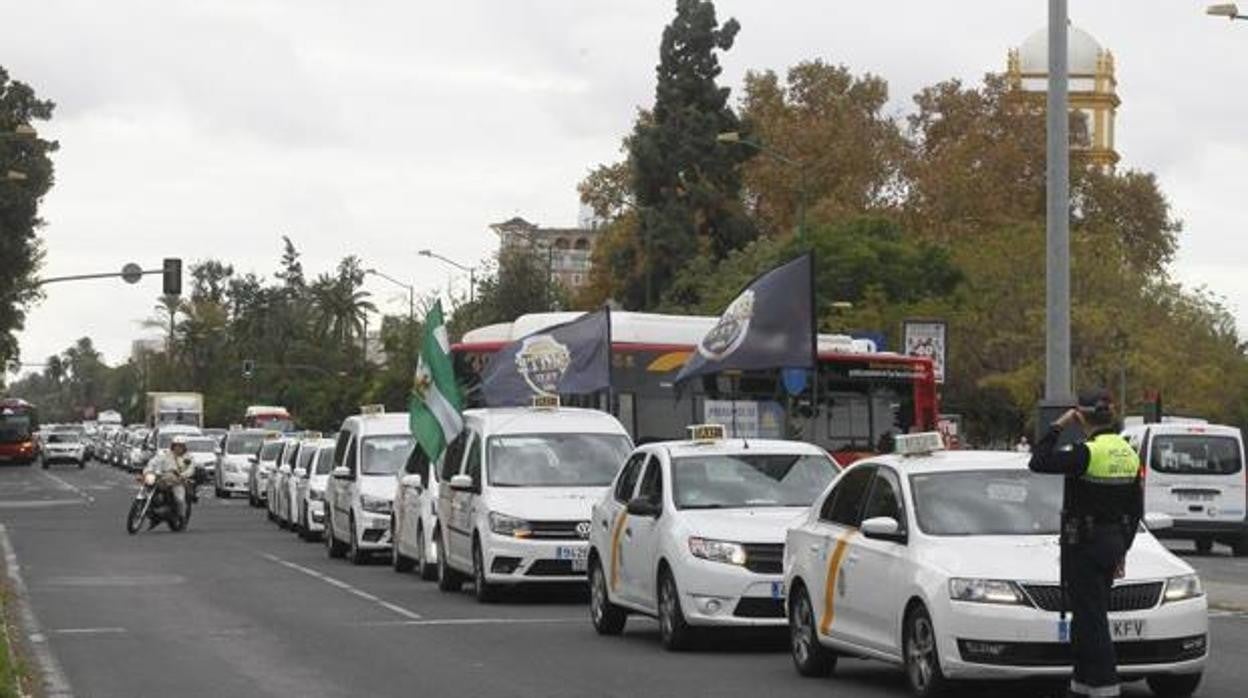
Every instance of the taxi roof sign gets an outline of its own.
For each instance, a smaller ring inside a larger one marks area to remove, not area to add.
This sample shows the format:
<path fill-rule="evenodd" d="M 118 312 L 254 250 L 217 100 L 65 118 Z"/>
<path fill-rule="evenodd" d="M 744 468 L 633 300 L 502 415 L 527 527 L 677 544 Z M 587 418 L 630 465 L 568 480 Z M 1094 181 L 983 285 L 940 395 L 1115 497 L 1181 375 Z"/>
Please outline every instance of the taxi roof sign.
<path fill-rule="evenodd" d="M 323 438 L 322 432 L 318 431 L 305 431 L 303 439 L 319 439 Z"/>
<path fill-rule="evenodd" d="M 905 456 L 926 455 L 938 451 L 944 450 L 945 446 L 943 438 L 939 432 L 922 432 L 922 433 L 898 435 L 894 440 L 894 453 Z"/>
<path fill-rule="evenodd" d="M 690 425 L 686 428 L 690 431 L 690 440 L 703 443 L 724 440 L 727 435 L 726 427 L 721 424 L 698 424 L 696 425 Z"/>
<path fill-rule="evenodd" d="M 385 406 L 382 404 L 369 404 L 360 406 L 360 414 L 364 416 L 373 416 L 383 414 L 385 414 Z"/>
<path fill-rule="evenodd" d="M 535 409 L 556 409 L 560 407 L 560 399 L 558 395 L 534 395 L 531 399 L 531 407 Z"/>

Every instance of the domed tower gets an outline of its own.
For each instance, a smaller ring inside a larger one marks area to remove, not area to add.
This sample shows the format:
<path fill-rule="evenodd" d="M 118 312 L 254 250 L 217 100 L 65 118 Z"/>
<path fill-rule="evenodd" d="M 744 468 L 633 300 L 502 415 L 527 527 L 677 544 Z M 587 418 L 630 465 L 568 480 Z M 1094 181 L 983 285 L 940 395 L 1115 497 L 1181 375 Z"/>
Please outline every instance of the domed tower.
<path fill-rule="evenodd" d="M 1068 47 L 1069 103 L 1072 112 L 1079 112 L 1084 118 L 1071 123 L 1071 151 L 1083 153 L 1092 163 L 1111 169 L 1119 160 L 1114 138 L 1116 111 L 1120 101 L 1116 93 L 1114 56 L 1086 31 L 1068 24 L 1067 33 Z M 1048 69 L 1048 28 L 1036 31 L 1026 38 L 1020 47 L 1009 50 L 1006 77 L 1013 88 L 1043 100 L 1047 91 Z"/>

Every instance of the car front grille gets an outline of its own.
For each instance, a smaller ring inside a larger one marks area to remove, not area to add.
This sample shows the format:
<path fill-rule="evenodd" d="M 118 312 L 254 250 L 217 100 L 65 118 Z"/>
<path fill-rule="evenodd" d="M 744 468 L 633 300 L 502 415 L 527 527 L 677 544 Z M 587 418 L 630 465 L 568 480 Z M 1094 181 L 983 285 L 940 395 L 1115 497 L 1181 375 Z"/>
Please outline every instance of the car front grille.
<path fill-rule="evenodd" d="M 785 618 L 786 614 L 783 599 L 775 599 L 764 597 L 742 597 L 734 609 L 734 616 L 742 618 L 771 619 Z"/>
<path fill-rule="evenodd" d="M 1070 643 L 1005 642 L 958 639 L 959 653 L 964 661 L 987 665 L 1040 667 L 1047 666 L 1070 666 L 1073 656 Z M 1119 666 L 1175 663 L 1195 659 L 1204 656 L 1207 650 L 1207 640 L 1205 634 L 1185 637 L 1156 640 L 1126 641 L 1114 643 L 1116 658 Z"/>
<path fill-rule="evenodd" d="M 1145 610 L 1156 606 L 1163 589 L 1163 582 L 1149 582 L 1115 586 L 1111 591 L 1109 599 L 1109 612 L 1117 612 Z M 1032 600 L 1034 605 L 1041 610 L 1056 612 L 1062 610 L 1060 586 L 1055 585 L 1023 585 L 1023 589 Z"/>
<path fill-rule="evenodd" d="M 538 559 L 531 563 L 525 572 L 525 576 L 538 577 L 583 577 L 586 573 L 582 571 L 574 571 L 572 560 L 544 559 Z"/>
<path fill-rule="evenodd" d="M 589 530 L 589 521 L 528 521 L 532 538 L 550 540 L 582 540 L 588 538 Z"/>
<path fill-rule="evenodd" d="M 753 572 L 761 574 L 782 574 L 784 544 L 778 544 L 744 543 L 743 547 L 746 553 L 745 567 Z"/>

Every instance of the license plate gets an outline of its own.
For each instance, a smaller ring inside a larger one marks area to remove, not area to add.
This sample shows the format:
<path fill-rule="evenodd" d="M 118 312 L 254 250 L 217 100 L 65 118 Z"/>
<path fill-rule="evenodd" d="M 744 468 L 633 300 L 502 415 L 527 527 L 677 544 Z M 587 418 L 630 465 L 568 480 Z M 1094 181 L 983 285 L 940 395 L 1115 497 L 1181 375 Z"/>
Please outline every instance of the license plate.
<path fill-rule="evenodd" d="M 1125 619 L 1117 620 L 1111 619 L 1110 623 L 1111 635 L 1114 640 L 1137 640 L 1142 638 L 1147 622 L 1143 619 Z"/>
<path fill-rule="evenodd" d="M 561 546 L 556 549 L 556 559 L 571 561 L 571 567 L 574 572 L 587 572 L 588 547 L 569 547 Z"/>

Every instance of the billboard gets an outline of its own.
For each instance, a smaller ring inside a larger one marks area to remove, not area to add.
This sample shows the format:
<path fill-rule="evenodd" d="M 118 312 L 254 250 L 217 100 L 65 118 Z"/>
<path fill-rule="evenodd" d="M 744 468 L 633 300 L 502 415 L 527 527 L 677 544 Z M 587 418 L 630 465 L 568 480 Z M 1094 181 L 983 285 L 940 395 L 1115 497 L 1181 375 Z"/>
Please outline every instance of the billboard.
<path fill-rule="evenodd" d="M 939 384 L 944 384 L 947 354 L 947 323 L 940 320 L 905 320 L 903 324 L 903 353 L 909 356 L 925 357 L 932 359 L 935 381 Z"/>

